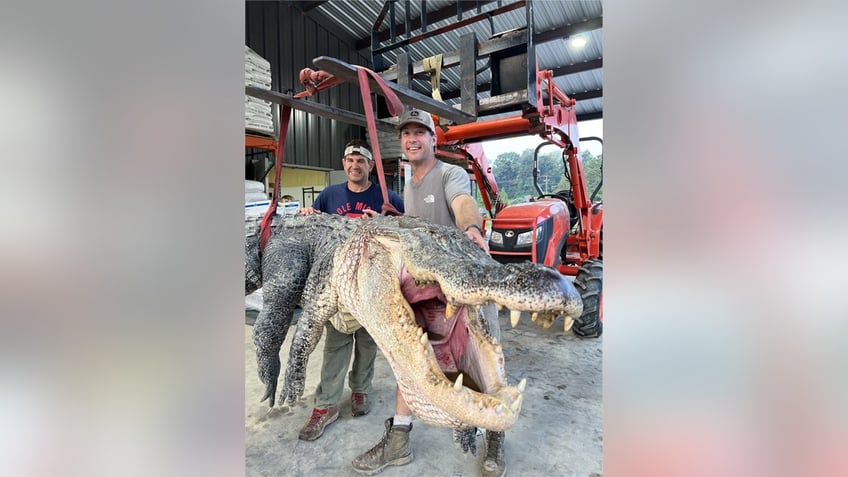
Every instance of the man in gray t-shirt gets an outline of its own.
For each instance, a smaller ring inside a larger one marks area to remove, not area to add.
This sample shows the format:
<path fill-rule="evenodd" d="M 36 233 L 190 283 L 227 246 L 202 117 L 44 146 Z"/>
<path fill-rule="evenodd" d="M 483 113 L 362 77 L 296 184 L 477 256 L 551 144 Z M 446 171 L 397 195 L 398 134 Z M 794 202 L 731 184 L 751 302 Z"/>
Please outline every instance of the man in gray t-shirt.
<path fill-rule="evenodd" d="M 481 226 L 482 218 L 476 200 L 471 196 L 470 180 L 466 171 L 460 167 L 444 163 L 435 157 L 436 136 L 434 123 L 429 113 L 415 109 L 408 109 L 401 115 L 399 124 L 401 148 L 411 167 L 412 175 L 404 190 L 404 200 L 405 214 L 419 217 L 437 224 L 455 226 L 464 232 L 479 247 L 488 252 L 488 245 L 483 235 Z M 412 413 L 398 388 L 396 392 L 395 415 L 386 421 L 387 432 L 378 444 L 353 460 L 352 465 L 357 472 L 371 475 L 390 465 L 403 465 L 413 461 L 413 455 L 409 442 L 409 434 L 411 430 Z M 504 432 L 486 431 L 487 453 L 481 468 L 483 477 L 499 477 L 505 474 L 506 466 L 503 448 Z M 500 340 L 500 331 L 497 314 L 497 308 L 493 305 L 490 310 L 483 311 L 489 323 L 489 334 Z"/>
<path fill-rule="evenodd" d="M 430 169 L 416 182 L 412 179 L 408 182 L 404 192 L 405 200 L 415 201 L 404 211 L 408 215 L 421 217 L 438 224 L 452 226 L 456 224 L 455 214 L 450 205 L 453 201 L 459 198 L 460 204 L 463 200 L 460 195 L 469 195 L 470 181 L 466 171 L 457 166 L 448 164 L 437 159 Z"/>
<path fill-rule="evenodd" d="M 404 111 L 399 124 L 401 147 L 411 166 L 412 177 L 404 191 L 405 214 L 420 217 L 441 225 L 454 225 L 465 232 L 481 248 L 488 251 L 488 245 L 483 236 L 481 226 L 482 218 L 476 201 L 470 194 L 470 182 L 467 172 L 460 167 L 444 163 L 435 157 L 436 138 L 432 119 L 429 114 L 420 110 L 413 109 Z"/>

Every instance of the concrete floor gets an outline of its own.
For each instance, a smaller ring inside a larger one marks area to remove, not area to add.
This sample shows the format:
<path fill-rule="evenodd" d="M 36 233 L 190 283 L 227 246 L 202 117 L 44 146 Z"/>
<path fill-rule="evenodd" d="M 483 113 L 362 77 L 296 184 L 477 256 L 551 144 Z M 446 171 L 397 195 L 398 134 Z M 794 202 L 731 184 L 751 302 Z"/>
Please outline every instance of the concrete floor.
<path fill-rule="evenodd" d="M 503 334 L 503 345 L 509 382 L 514 384 L 523 378 L 528 378 L 521 414 L 516 423 L 506 434 L 507 476 L 560 476 L 599 477 L 602 473 L 602 338 L 585 340 L 561 331 L 562 319 L 547 331 L 536 327 L 525 312 L 517 328 L 510 327 L 508 311 L 503 310 L 499 316 Z M 257 376 L 255 354 L 252 338 L 252 320 L 249 315 L 245 329 L 246 377 L 246 476 L 291 476 L 295 477 L 358 476 L 349 463 L 355 456 L 368 449 L 382 437 L 383 421 L 393 414 L 395 382 L 391 369 L 382 354 L 378 353 L 374 375 L 371 414 L 355 418 L 351 417 L 349 405 L 350 390 L 346 387 L 342 398 L 339 420 L 327 427 L 322 437 L 312 442 L 300 441 L 296 435 L 311 415 L 313 394 L 319 378 L 323 349 L 323 339 L 309 359 L 305 400 L 287 412 L 278 406 L 269 413 L 267 403 L 258 403 L 264 389 Z M 478 437 L 478 456 L 466 455 L 454 447 L 450 429 L 431 427 L 414 418 L 411 439 L 415 459 L 408 465 L 387 468 L 379 475 L 389 477 L 409 476 L 479 476 L 484 450 L 483 437 Z M 294 329 L 292 325 L 281 354 L 284 368 Z"/>

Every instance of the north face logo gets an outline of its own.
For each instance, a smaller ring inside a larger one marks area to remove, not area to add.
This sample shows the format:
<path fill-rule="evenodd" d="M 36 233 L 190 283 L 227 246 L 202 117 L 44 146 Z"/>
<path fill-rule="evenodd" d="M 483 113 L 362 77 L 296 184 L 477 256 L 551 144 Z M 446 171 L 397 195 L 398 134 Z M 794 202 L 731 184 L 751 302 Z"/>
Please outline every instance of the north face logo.
<path fill-rule="evenodd" d="M 415 110 L 411 111 L 410 111 L 409 115 L 414 117 L 418 117 L 419 115 L 419 111 Z"/>

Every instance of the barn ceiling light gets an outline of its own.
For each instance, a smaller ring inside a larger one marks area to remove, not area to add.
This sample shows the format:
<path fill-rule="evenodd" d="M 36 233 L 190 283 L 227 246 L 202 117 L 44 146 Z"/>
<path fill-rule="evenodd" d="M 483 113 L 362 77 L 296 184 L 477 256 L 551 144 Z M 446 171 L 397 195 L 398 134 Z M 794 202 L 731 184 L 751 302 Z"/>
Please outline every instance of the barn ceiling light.
<path fill-rule="evenodd" d="M 577 35 L 570 38 L 570 45 L 575 48 L 581 48 L 585 46 L 587 42 L 586 38 L 582 35 Z"/>

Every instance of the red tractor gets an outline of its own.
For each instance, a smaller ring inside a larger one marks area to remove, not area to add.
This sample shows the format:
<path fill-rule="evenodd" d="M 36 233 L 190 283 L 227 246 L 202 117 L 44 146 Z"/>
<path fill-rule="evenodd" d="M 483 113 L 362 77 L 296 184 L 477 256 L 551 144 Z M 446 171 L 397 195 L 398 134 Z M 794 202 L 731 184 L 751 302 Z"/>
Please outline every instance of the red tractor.
<path fill-rule="evenodd" d="M 574 283 L 582 295 L 585 310 L 572 329 L 576 335 L 587 338 L 600 336 L 602 332 L 602 244 L 603 212 L 602 201 L 595 199 L 600 188 L 600 182 L 590 196 L 578 150 L 576 115 L 573 108 L 575 101 L 567 97 L 553 82 L 550 71 L 539 71 L 537 75 L 538 107 L 525 111 L 516 116 L 447 127 L 437 133 L 439 148 L 438 153 L 442 158 L 466 163 L 474 174 L 491 221 L 489 243 L 491 256 L 502 263 L 530 261 L 555 268 L 563 274 L 575 277 Z M 539 195 L 530 201 L 506 206 L 500 199 L 495 179 L 479 141 L 527 134 L 538 135 L 547 141 L 534 150 L 533 183 Z M 544 193 L 537 183 L 539 151 L 545 146 L 556 146 L 561 151 L 564 173 L 570 187 L 555 193 Z M 602 141 L 594 137 L 582 139 Z"/>

